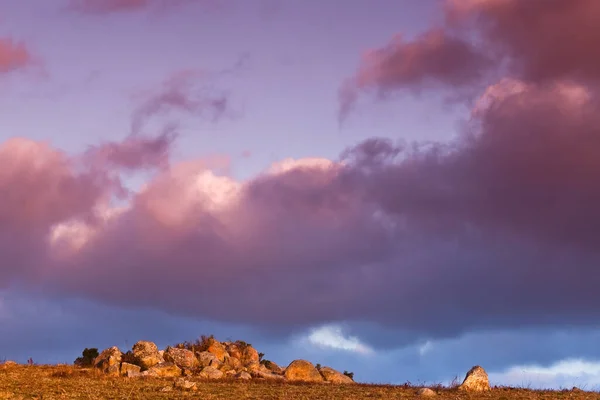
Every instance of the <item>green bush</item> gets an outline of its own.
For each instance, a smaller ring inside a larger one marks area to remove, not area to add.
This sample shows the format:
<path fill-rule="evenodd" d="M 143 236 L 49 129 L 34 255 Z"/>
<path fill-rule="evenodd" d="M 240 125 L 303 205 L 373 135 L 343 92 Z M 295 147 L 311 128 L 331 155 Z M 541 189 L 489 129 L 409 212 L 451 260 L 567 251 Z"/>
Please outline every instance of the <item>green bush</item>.
<path fill-rule="evenodd" d="M 98 357 L 99 353 L 97 348 L 85 348 L 82 352 L 82 357 L 78 357 L 74 362 L 75 365 L 83 367 L 92 366 L 96 357 Z"/>

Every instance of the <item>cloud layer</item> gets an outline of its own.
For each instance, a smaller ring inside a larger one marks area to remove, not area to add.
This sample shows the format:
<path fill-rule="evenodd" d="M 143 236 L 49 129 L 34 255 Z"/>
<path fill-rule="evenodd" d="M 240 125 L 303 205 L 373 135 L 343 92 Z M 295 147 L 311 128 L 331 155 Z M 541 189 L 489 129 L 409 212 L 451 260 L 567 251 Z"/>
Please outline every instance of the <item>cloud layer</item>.
<path fill-rule="evenodd" d="M 341 107 L 346 113 L 363 92 L 372 89 L 384 96 L 398 91 L 443 88 L 450 93 L 478 92 L 466 128 L 450 143 L 403 143 L 375 137 L 343 151 L 337 160 L 314 158 L 279 161 L 251 180 L 239 181 L 214 169 L 214 160 L 200 159 L 174 162 L 169 149 L 176 136 L 170 129 L 149 135 L 150 120 L 173 112 L 218 119 L 228 107 L 227 96 L 195 89 L 190 72 L 178 74 L 144 99 L 134 115 L 132 133 L 121 142 L 101 143 L 81 154 L 69 155 L 47 144 L 21 138 L 11 139 L 0 146 L 0 253 L 7 262 L 0 271 L 0 287 L 18 285 L 61 297 L 84 297 L 115 306 L 153 308 L 180 315 L 251 324 L 265 330 L 284 333 L 339 321 L 368 322 L 406 333 L 405 339 L 451 337 L 467 331 L 528 326 L 593 325 L 600 314 L 598 301 L 600 217 L 596 206 L 600 200 L 600 119 L 597 84 L 598 70 L 597 1 L 480 1 L 447 2 L 446 23 L 411 41 L 399 38 L 366 56 L 357 73 L 344 84 Z M 122 174 L 149 168 L 157 172 L 139 191 L 130 192 L 123 183 Z M 547 36 L 556 38 L 551 52 Z M 563 28 L 549 32 L 554 23 Z"/>

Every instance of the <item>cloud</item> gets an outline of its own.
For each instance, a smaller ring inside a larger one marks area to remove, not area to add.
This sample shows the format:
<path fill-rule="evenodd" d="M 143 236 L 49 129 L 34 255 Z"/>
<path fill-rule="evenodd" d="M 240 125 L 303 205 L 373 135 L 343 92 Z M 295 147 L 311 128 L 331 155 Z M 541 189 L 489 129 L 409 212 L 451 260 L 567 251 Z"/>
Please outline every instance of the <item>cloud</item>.
<path fill-rule="evenodd" d="M 357 337 L 344 335 L 342 328 L 340 326 L 332 325 L 327 325 L 313 330 L 308 337 L 308 342 L 319 347 L 323 347 L 353 352 L 361 354 L 371 354 L 373 350 L 361 342 Z"/>
<path fill-rule="evenodd" d="M 550 387 L 570 389 L 574 385 L 585 390 L 598 390 L 600 387 L 600 362 L 580 359 L 565 359 L 547 366 L 535 365 L 530 365 L 514 366 L 509 368 L 502 372 L 492 373 L 489 374 L 490 380 L 501 382 L 508 386 L 522 387 L 526 387 L 534 389 L 542 389 Z"/>
<path fill-rule="evenodd" d="M 87 14 L 102 14 L 125 13 L 142 11 L 154 8 L 163 10 L 168 8 L 172 8 L 191 3 L 194 0 L 70 0 L 68 7 L 70 10 Z"/>
<path fill-rule="evenodd" d="M 445 0 L 444 5 L 445 23 L 426 32 L 411 41 L 404 41 L 399 34 L 388 45 L 367 52 L 367 56 L 363 57 L 355 75 L 345 80 L 339 91 L 340 103 L 340 119 L 345 118 L 362 93 L 375 90 L 379 95 L 403 91 L 407 89 L 414 90 L 446 88 L 454 97 L 472 96 L 473 92 L 466 89 L 489 85 L 507 74 L 516 79 L 534 83 L 550 83 L 555 79 L 597 83 L 600 76 L 600 57 L 593 49 L 600 47 L 600 33 L 597 28 L 600 23 L 600 3 L 593 0 L 562 1 L 558 0 L 543 1 L 495 0 Z"/>
<path fill-rule="evenodd" d="M 227 92 L 215 88 L 210 81 L 214 74 L 197 70 L 188 69 L 175 72 L 162 83 L 160 89 L 148 91 L 139 94 L 139 104 L 133 113 L 131 134 L 136 135 L 142 133 L 146 126 L 156 118 L 164 116 L 187 115 L 209 119 L 214 122 L 231 113 L 229 96 Z"/>
<path fill-rule="evenodd" d="M 28 50 L 23 43 L 19 43 L 9 38 L 0 38 L 0 73 L 7 73 L 25 67 L 33 62 L 32 57 Z"/>

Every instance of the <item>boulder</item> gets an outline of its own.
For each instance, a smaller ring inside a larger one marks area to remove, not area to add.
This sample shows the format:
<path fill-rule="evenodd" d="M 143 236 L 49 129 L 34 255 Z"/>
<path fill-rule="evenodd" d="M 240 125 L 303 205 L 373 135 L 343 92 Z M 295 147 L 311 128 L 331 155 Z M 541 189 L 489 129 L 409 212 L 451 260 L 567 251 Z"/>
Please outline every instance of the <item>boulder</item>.
<path fill-rule="evenodd" d="M 262 364 L 263 364 L 267 369 L 273 373 L 277 374 L 281 374 L 280 375 L 284 373 L 284 371 L 280 366 L 273 362 L 268 360 L 266 360 L 261 363 Z"/>
<path fill-rule="evenodd" d="M 150 367 L 146 372 L 146 376 L 165 378 L 177 377 L 181 377 L 182 373 L 182 370 L 172 362 L 163 362 Z"/>
<path fill-rule="evenodd" d="M 118 347 L 114 346 L 104 350 L 94 359 L 93 366 L 100 369 L 105 373 L 112 375 L 119 375 L 120 371 L 120 365 L 122 357 L 122 354 Z"/>
<path fill-rule="evenodd" d="M 260 366 L 261 366 L 259 362 L 252 362 L 248 364 L 243 368 L 248 372 L 256 372 L 260 370 Z"/>
<path fill-rule="evenodd" d="M 0 364 L 6 367 L 13 367 L 19 365 L 17 362 L 11 360 L 7 360 Z"/>
<path fill-rule="evenodd" d="M 329 367 L 323 367 L 319 369 L 320 373 L 326 381 L 336 384 L 351 384 L 355 383 L 349 376 L 345 375 L 334 369 Z"/>
<path fill-rule="evenodd" d="M 145 341 L 139 341 L 133 346 L 132 351 L 133 356 L 137 365 L 138 365 L 144 370 L 148 369 L 164 361 L 163 357 L 160 354 L 157 346 L 153 342 Z"/>
<path fill-rule="evenodd" d="M 259 361 L 259 355 L 256 349 L 255 350 L 252 346 L 248 345 L 243 349 L 241 358 L 242 364 L 247 365 L 255 362 L 258 363 Z"/>
<path fill-rule="evenodd" d="M 491 390 L 487 373 L 481 366 L 474 366 L 468 371 L 462 384 L 457 388 L 460 390 L 475 392 L 479 392 Z"/>
<path fill-rule="evenodd" d="M 236 376 L 237 379 L 244 380 L 251 380 L 252 378 L 252 377 L 248 372 L 242 371 L 243 372 L 239 372 Z"/>
<path fill-rule="evenodd" d="M 141 371 L 141 367 L 127 362 L 122 362 L 121 365 L 120 371 L 121 375 L 125 376 L 132 377 L 138 376 Z"/>
<path fill-rule="evenodd" d="M 218 368 L 219 367 L 221 363 L 218 359 L 213 353 L 206 351 L 202 352 L 198 352 L 196 353 L 198 361 L 199 361 L 199 366 L 202 367 L 212 366 L 216 368 Z"/>
<path fill-rule="evenodd" d="M 417 391 L 417 395 L 423 397 L 432 397 L 437 396 L 437 393 L 433 390 L 429 388 L 422 388 Z"/>
<path fill-rule="evenodd" d="M 304 360 L 293 360 L 286 369 L 284 374 L 285 378 L 289 381 L 319 382 L 324 382 L 323 378 L 319 372 L 311 362 Z"/>
<path fill-rule="evenodd" d="M 229 357 L 229 355 L 226 350 L 224 346 L 219 342 L 215 340 L 212 343 L 208 348 L 207 351 L 215 355 L 220 362 L 224 362 L 225 358 Z"/>
<path fill-rule="evenodd" d="M 235 358 L 239 360 L 241 360 L 242 356 L 242 352 L 239 346 L 235 343 L 228 343 L 226 346 L 226 350 L 230 357 Z"/>
<path fill-rule="evenodd" d="M 186 349 L 182 349 L 178 348 L 168 347 L 164 353 L 164 361 L 172 362 L 180 368 L 183 369 L 190 370 L 195 368 L 199 366 L 199 362 L 192 351 Z"/>
<path fill-rule="evenodd" d="M 220 379 L 223 377 L 224 373 L 216 368 L 211 366 L 204 367 L 198 376 L 202 378 L 209 379 Z"/>
<path fill-rule="evenodd" d="M 197 386 L 195 382 L 192 382 L 184 378 L 180 378 L 175 381 L 173 385 L 175 389 L 184 390 L 197 390 Z"/>
<path fill-rule="evenodd" d="M 251 374 L 252 377 L 262 379 L 274 381 L 282 381 L 285 379 L 284 376 L 275 374 L 269 371 L 267 372 L 260 370 L 252 373 Z"/>
<path fill-rule="evenodd" d="M 243 366 L 241 361 L 237 358 L 232 356 L 226 359 L 224 364 L 228 365 L 231 369 L 236 370 L 240 370 Z"/>

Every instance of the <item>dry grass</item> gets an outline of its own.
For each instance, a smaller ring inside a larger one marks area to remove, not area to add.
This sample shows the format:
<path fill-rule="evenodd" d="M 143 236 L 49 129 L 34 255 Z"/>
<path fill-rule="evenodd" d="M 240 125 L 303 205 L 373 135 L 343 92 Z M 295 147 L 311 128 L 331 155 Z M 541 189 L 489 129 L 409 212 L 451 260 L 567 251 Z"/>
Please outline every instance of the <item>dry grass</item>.
<path fill-rule="evenodd" d="M 165 392 L 160 390 L 166 387 L 172 387 L 173 380 L 150 378 L 129 379 L 125 378 L 108 377 L 93 369 L 82 369 L 70 366 L 19 366 L 0 366 L 0 399 L 182 399 L 191 398 L 207 400 L 256 399 L 266 400 L 285 399 L 311 400 L 332 399 L 356 400 L 361 399 L 415 399 L 418 388 L 411 387 L 372 385 L 341 385 L 272 383 L 256 381 L 247 382 L 231 381 L 210 382 L 198 380 L 197 391 L 183 391 L 175 389 Z M 461 393 L 454 389 L 436 389 L 438 393 L 437 399 L 489 399 L 502 400 L 525 399 L 573 399 L 577 400 L 590 399 L 600 399 L 600 394 L 580 391 L 537 391 L 521 389 L 498 388 L 484 394 L 473 394 Z"/>

